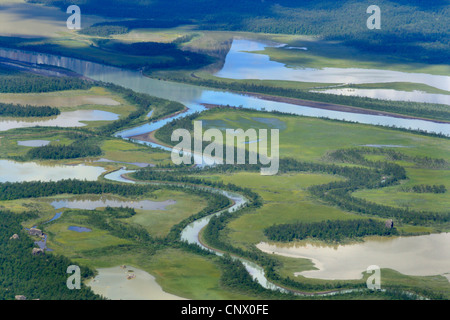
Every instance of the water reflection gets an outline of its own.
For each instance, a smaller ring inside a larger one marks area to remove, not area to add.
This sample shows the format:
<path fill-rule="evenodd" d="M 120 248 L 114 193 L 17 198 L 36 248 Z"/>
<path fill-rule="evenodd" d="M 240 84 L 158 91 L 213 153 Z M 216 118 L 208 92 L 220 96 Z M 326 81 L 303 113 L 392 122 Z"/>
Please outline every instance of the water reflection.
<path fill-rule="evenodd" d="M 33 162 L 26 162 L 22 163 L 8 160 L 0 160 L 0 183 L 7 182 L 41 181 L 57 181 L 67 179 L 73 179 L 95 181 L 102 173 L 106 171 L 103 167 L 97 167 L 81 165 L 70 166 L 58 165 L 53 166 L 40 164 Z"/>
<path fill-rule="evenodd" d="M 430 86 L 444 90 L 449 90 L 450 86 L 450 77 L 446 76 L 421 73 L 414 73 L 375 69 L 343 68 L 325 68 L 319 69 L 309 68 L 291 67 L 287 68 L 285 64 L 275 61 L 271 61 L 269 55 L 251 53 L 245 51 L 262 51 L 265 47 L 276 46 L 249 40 L 234 40 L 229 53 L 226 58 L 224 66 L 218 73 L 214 74 L 219 77 L 235 79 L 285 80 L 308 82 L 329 83 L 356 83 L 354 84 L 369 83 L 408 82 L 425 84 Z"/>

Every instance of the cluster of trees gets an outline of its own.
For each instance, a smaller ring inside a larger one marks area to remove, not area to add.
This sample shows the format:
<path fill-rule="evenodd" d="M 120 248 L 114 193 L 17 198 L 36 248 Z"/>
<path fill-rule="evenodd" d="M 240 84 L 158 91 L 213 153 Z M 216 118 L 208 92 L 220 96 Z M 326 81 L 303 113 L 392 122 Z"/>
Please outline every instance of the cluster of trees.
<path fill-rule="evenodd" d="M 87 28 L 80 29 L 80 33 L 88 35 L 105 37 L 116 34 L 123 34 L 127 33 L 133 29 L 146 28 L 173 28 L 185 24 L 191 23 L 191 21 L 186 20 L 172 19 L 168 20 L 154 19 L 140 19 L 136 20 L 125 20 L 121 21 L 105 22 L 97 23 Z"/>
<path fill-rule="evenodd" d="M 81 141 L 76 141 L 69 145 L 49 145 L 40 147 L 32 148 L 27 152 L 26 157 L 32 159 L 50 159 L 54 160 L 67 159 L 71 159 L 84 157 L 91 156 L 96 156 L 101 155 L 102 151 L 100 147 L 92 143 L 91 140 L 83 140 Z"/>
<path fill-rule="evenodd" d="M 26 73 L 19 73 L 12 75 L 0 76 L 0 93 L 31 93 L 46 92 L 68 90 L 85 90 L 89 89 L 93 86 L 93 82 L 71 77 L 48 77 Z"/>
<path fill-rule="evenodd" d="M 13 300 L 16 295 L 23 295 L 29 300 L 33 299 L 48 300 L 94 300 L 101 299 L 101 297 L 93 293 L 91 289 L 82 283 L 80 290 L 72 290 L 68 289 L 66 284 L 67 280 L 70 275 L 66 273 L 68 266 L 76 264 L 67 258 L 56 254 L 47 254 L 39 256 L 32 255 L 32 249 L 35 247 L 34 242 L 23 230 L 21 223 L 26 220 L 37 217 L 37 215 L 29 213 L 16 214 L 5 211 L 0 211 L 1 220 L 0 227 L 0 300 Z M 94 271 L 86 266 L 80 266 L 82 281 L 94 275 Z M 18 234 L 20 239 L 9 239 L 14 234 Z"/>
<path fill-rule="evenodd" d="M 135 209 L 134 208 L 124 207 L 119 207 L 119 208 L 107 206 L 105 209 L 106 214 L 107 214 L 110 216 L 117 218 L 129 218 L 135 215 L 136 213 Z"/>
<path fill-rule="evenodd" d="M 96 24 L 86 28 L 84 28 L 79 31 L 82 34 L 93 36 L 106 37 L 113 35 L 121 34 L 125 34 L 129 32 L 129 28 L 119 25 L 102 25 Z"/>
<path fill-rule="evenodd" d="M 0 103 L 0 116 L 11 117 L 48 117 L 58 115 L 60 114 L 60 110 L 58 108 L 47 106 L 35 106 L 15 104 Z"/>
<path fill-rule="evenodd" d="M 54 181 L 46 182 L 37 181 L 23 182 L 10 182 L 0 183 L 0 200 L 10 200 L 26 198 L 48 197 L 49 196 L 61 194 L 98 194 L 111 193 L 129 197 L 138 196 L 149 194 L 159 188 L 155 186 L 145 185 L 134 185 L 102 182 L 96 181 L 83 181 L 70 179 L 53 182 Z"/>
<path fill-rule="evenodd" d="M 444 193 L 447 191 L 446 187 L 443 185 L 428 185 L 423 184 L 419 185 L 415 185 L 409 188 L 403 188 L 404 190 L 408 192 L 421 193 L 436 193 L 434 194 Z"/>
<path fill-rule="evenodd" d="M 313 223 L 299 223 L 275 225 L 265 229 L 264 233 L 268 238 L 269 240 L 287 242 L 297 240 L 302 240 L 308 238 L 313 238 L 328 241 L 338 242 L 346 238 L 357 238 L 372 235 L 386 236 L 389 235 L 396 235 L 398 231 L 394 228 L 387 228 L 383 222 L 370 219 L 365 220 L 359 219 L 357 220 L 343 220 L 325 221 Z"/>

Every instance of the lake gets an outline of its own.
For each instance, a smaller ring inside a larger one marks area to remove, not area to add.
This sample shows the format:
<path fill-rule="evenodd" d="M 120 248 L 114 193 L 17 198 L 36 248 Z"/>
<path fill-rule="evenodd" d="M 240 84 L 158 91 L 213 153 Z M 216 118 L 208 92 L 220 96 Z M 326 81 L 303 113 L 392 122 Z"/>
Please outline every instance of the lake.
<path fill-rule="evenodd" d="M 295 258 L 304 258 L 312 260 L 318 270 L 296 272 L 295 275 L 302 275 L 309 278 L 332 279 L 362 279 L 362 273 L 371 265 L 377 265 L 381 268 L 390 268 L 407 275 L 425 276 L 430 275 L 444 275 L 450 280 L 450 233 L 440 233 L 413 237 L 369 238 L 365 241 L 360 243 L 332 246 L 307 243 L 297 244 L 278 244 L 260 243 L 256 246 L 264 252 Z"/>

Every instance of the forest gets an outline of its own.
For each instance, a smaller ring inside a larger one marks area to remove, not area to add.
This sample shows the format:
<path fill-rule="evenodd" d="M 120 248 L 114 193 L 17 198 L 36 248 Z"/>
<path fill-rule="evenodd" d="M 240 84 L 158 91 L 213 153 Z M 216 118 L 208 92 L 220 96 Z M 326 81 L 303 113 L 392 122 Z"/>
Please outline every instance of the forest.
<path fill-rule="evenodd" d="M 93 86 L 93 82 L 73 77 L 50 77 L 32 74 L 33 73 L 15 71 L 10 68 L 6 68 L 0 65 L 0 93 L 32 93 L 45 92 L 69 90 L 85 90 L 89 89 Z"/>
<path fill-rule="evenodd" d="M 406 191 L 417 193 L 434 193 L 436 194 L 448 192 L 445 186 L 443 185 L 428 185 L 422 184 L 420 185 L 415 185 L 410 188 L 404 188 L 405 192 Z"/>

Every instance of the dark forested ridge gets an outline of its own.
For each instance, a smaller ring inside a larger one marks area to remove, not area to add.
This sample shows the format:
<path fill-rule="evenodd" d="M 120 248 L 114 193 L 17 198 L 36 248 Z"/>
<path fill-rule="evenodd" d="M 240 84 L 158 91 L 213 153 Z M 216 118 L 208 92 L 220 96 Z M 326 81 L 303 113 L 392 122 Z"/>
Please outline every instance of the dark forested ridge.
<path fill-rule="evenodd" d="M 14 300 L 16 295 L 23 295 L 29 300 L 33 299 L 48 300 L 91 300 L 100 299 L 100 297 L 92 292 L 90 288 L 82 284 L 80 290 L 69 290 L 66 284 L 68 277 L 67 268 L 75 263 L 62 256 L 51 254 L 33 255 L 32 251 L 35 246 L 34 241 L 25 234 L 21 225 L 22 221 L 32 218 L 34 214 L 15 214 L 5 211 L 0 211 L 0 300 Z M 80 266 L 81 276 L 85 279 L 94 275 L 92 270 L 84 266 Z M 19 235 L 19 239 L 10 239 L 13 234 Z"/>
<path fill-rule="evenodd" d="M 10 104 L 0 103 L 0 116 L 11 117 L 48 117 L 57 115 L 61 114 L 58 108 L 47 106 L 35 106 L 14 104 Z"/>
<path fill-rule="evenodd" d="M 157 189 L 155 186 L 133 185 L 127 185 L 94 181 L 84 181 L 68 179 L 55 182 L 45 182 L 37 181 L 12 183 L 10 182 L 0 183 L 0 200 L 9 200 L 25 198 L 29 198 L 46 197 L 61 194 L 97 194 L 110 193 L 130 197 L 142 196 L 143 195 L 148 194 Z"/>
<path fill-rule="evenodd" d="M 54 160 L 65 159 L 71 159 L 92 156 L 96 156 L 101 155 L 102 152 L 100 147 L 92 144 L 88 141 L 77 141 L 69 145 L 49 145 L 30 149 L 27 153 L 27 157 L 34 159 L 50 159 Z"/>
<path fill-rule="evenodd" d="M 318 239 L 328 241 L 339 241 L 346 238 L 357 238 L 372 235 L 384 236 L 389 235 L 396 235 L 398 231 L 394 228 L 387 228 L 384 222 L 371 219 L 361 220 L 346 220 L 326 221 L 314 223 L 300 223 L 276 225 L 270 227 L 264 230 L 265 235 L 267 236 L 269 240 L 287 242 L 287 241 L 302 240 L 307 238 Z"/>
<path fill-rule="evenodd" d="M 437 0 L 433 1 L 419 0 L 404 1 L 394 0 L 365 1 L 349 0 L 340 1 L 324 0 L 320 1 L 306 0 L 231 0 L 227 1 L 215 0 L 194 0 L 190 1 L 180 0 L 169 1 L 161 0 L 144 0 L 139 2 L 116 0 L 88 0 L 83 1 L 61 0 L 28 0 L 28 1 L 55 5 L 65 10 L 70 4 L 77 4 L 81 6 L 84 13 L 97 14 L 127 20 L 116 24 L 119 32 L 125 32 L 125 28 L 129 28 L 130 18 L 137 18 L 141 25 L 151 25 L 152 21 L 159 21 L 161 27 L 165 26 L 164 21 L 173 20 L 180 22 L 194 22 L 204 29 L 225 30 L 312 35 L 320 35 L 332 40 L 342 40 L 349 44 L 371 52 L 377 52 L 419 61 L 435 63 L 447 63 L 450 56 L 449 28 L 448 19 L 450 8 L 448 0 Z M 366 21 L 369 16 L 365 10 L 372 4 L 379 5 L 382 15 L 381 30 L 367 30 Z"/>
<path fill-rule="evenodd" d="M 46 92 L 68 90 L 78 90 L 89 89 L 93 86 L 93 82 L 73 77 L 50 77 L 37 75 L 27 72 L 19 72 L 12 69 L 4 67 L 0 65 L 0 93 L 31 93 Z"/>
<path fill-rule="evenodd" d="M 166 20 L 156 19 L 154 20 L 129 20 L 97 23 L 87 28 L 82 29 L 80 33 L 88 35 L 101 36 L 109 36 L 115 34 L 123 34 L 128 32 L 133 29 L 144 28 L 171 28 L 176 27 L 180 25 L 192 23 L 192 21 L 186 20 L 172 20 L 174 19 Z"/>

